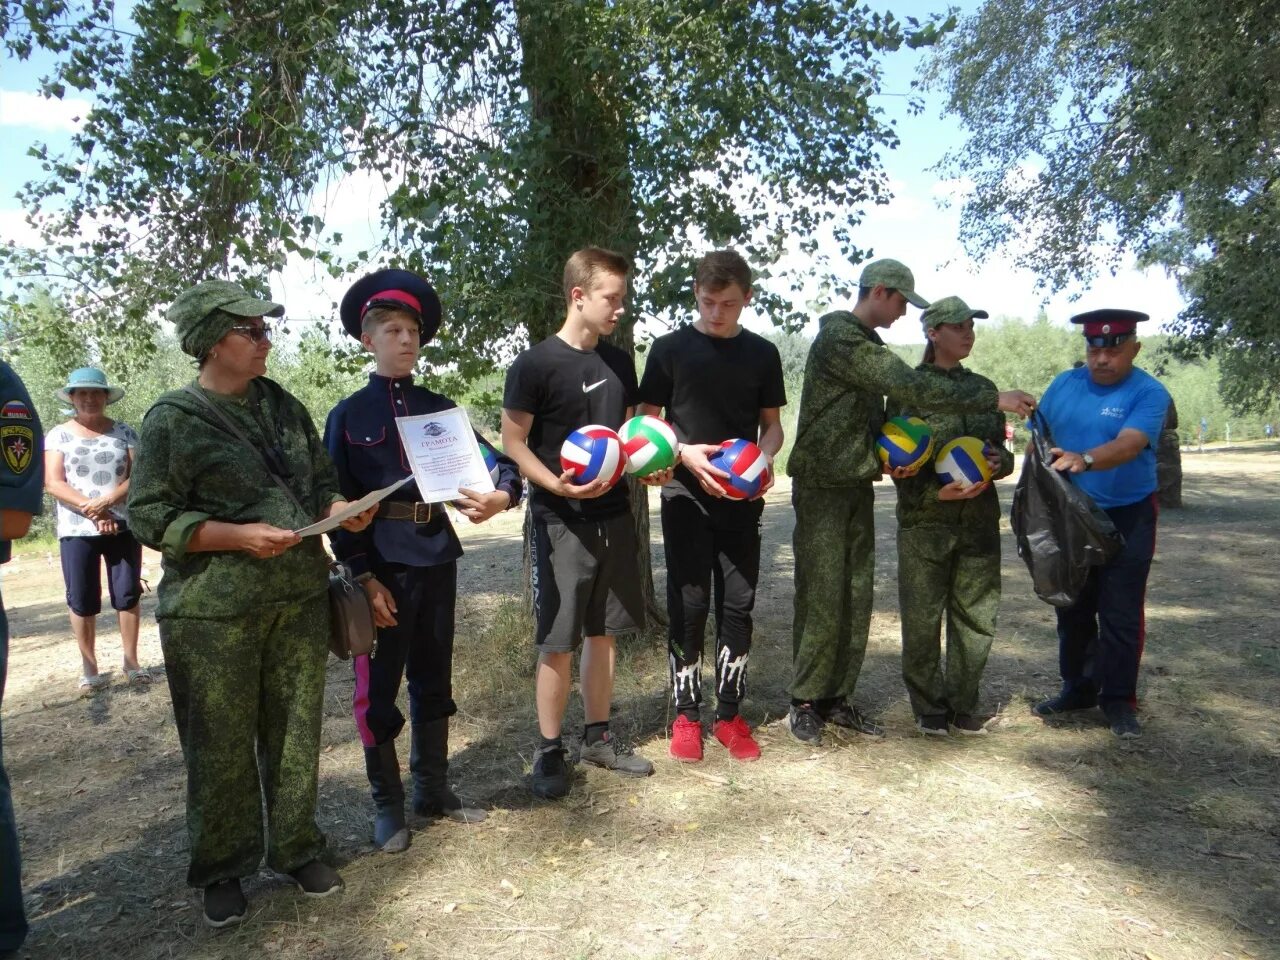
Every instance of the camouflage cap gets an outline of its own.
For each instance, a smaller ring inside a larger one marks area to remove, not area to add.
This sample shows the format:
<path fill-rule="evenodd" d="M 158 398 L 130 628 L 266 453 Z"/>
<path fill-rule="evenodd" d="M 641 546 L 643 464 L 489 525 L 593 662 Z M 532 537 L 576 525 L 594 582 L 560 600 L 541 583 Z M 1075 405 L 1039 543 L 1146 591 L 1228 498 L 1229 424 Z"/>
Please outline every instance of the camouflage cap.
<path fill-rule="evenodd" d="M 175 332 L 183 351 L 199 359 L 233 327 L 236 319 L 268 316 L 277 317 L 283 315 L 285 309 L 281 304 L 253 297 L 239 284 L 223 280 L 207 280 L 184 291 L 173 301 L 166 313 L 167 319 L 174 324 Z"/>
<path fill-rule="evenodd" d="M 932 303 L 921 316 L 921 322 L 926 329 L 931 329 L 943 324 L 958 324 L 972 318 L 989 319 L 989 313 L 984 310 L 975 310 L 971 308 L 958 296 L 948 296 Z"/>
<path fill-rule="evenodd" d="M 916 293 L 913 274 L 907 266 L 899 261 L 885 258 L 871 262 L 864 267 L 859 279 L 859 287 L 868 287 L 882 286 L 898 291 L 913 305 L 920 308 L 928 308 L 930 303 Z"/>

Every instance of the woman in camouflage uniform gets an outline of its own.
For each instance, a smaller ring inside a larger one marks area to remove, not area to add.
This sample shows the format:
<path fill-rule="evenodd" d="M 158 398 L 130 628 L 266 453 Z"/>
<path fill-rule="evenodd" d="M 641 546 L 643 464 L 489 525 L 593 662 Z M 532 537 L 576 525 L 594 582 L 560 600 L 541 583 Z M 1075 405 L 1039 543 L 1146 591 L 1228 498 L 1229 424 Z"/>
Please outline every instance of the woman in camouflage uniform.
<path fill-rule="evenodd" d="M 325 896 L 343 886 L 337 873 L 318 859 L 326 844 L 314 818 L 329 612 L 326 600 L 327 560 L 319 537 L 301 539 L 292 531 L 345 507 L 333 467 L 304 406 L 264 374 L 271 341 L 263 317 L 283 314 L 281 305 L 256 299 L 228 281 L 207 281 L 180 294 L 168 311 L 183 350 L 200 361 L 193 391 L 172 391 L 159 398 L 144 420 L 127 508 L 138 540 L 163 552 L 157 614 L 168 680 L 188 774 L 187 821 L 191 852 L 188 882 L 204 888 L 205 919 L 213 927 L 238 922 L 248 913 L 239 878 L 256 870 L 264 854 L 262 811 L 266 803 L 266 865 L 289 876 L 309 896 Z M 246 435 L 263 456 L 258 456 L 222 424 L 210 403 Z M 347 529 L 363 529 L 372 512 L 344 522 Z M 272 479 L 267 466 L 289 486 L 292 498 Z"/>
<path fill-rule="evenodd" d="M 975 716 L 980 681 L 994 635 L 1000 596 L 1000 502 L 990 481 L 965 487 L 963 481 L 941 486 L 931 463 L 911 476 L 894 479 L 898 489 L 899 596 L 903 638 L 903 671 L 918 729 L 924 734 L 946 736 L 950 727 L 965 735 L 985 734 L 983 719 Z M 988 312 L 970 309 L 958 296 L 937 301 L 921 315 L 928 343 L 919 371 L 957 383 L 992 386 L 990 381 L 964 368 L 960 362 L 970 354 L 974 340 L 973 319 L 988 317 Z M 903 415 L 923 417 L 931 426 L 936 450 L 957 437 L 972 436 L 987 442 L 987 459 L 997 480 L 1012 472 L 1013 455 L 1004 448 L 1004 415 L 995 411 L 969 414 L 934 411 L 924 415 L 908 408 Z M 941 652 L 941 622 L 945 612 L 947 627 L 947 653 L 944 673 Z"/>

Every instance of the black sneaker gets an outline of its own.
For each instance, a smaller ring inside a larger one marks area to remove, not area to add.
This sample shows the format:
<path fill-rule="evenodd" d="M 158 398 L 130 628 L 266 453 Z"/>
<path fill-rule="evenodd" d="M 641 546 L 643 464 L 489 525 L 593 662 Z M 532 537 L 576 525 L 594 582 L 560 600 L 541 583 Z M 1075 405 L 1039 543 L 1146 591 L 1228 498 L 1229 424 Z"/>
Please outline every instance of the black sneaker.
<path fill-rule="evenodd" d="M 927 736 L 948 737 L 949 733 L 947 721 L 945 715 L 923 715 L 916 718 L 916 727 L 919 732 Z"/>
<path fill-rule="evenodd" d="M 566 760 L 566 752 L 563 747 L 545 747 L 538 750 L 535 754 L 530 788 L 534 795 L 544 799 L 557 799 L 569 794 L 569 772 Z"/>
<path fill-rule="evenodd" d="M 947 716 L 948 725 L 958 733 L 968 736 L 985 736 L 988 732 L 986 723 L 989 718 L 985 719 L 971 714 L 949 712 Z"/>
<path fill-rule="evenodd" d="M 817 711 L 824 721 L 835 726 L 868 736 L 880 737 L 884 736 L 884 728 L 866 718 L 855 708 L 850 705 L 846 700 L 839 699 Z"/>
<path fill-rule="evenodd" d="M 1099 705 L 1096 693 L 1087 689 L 1083 690 L 1078 688 L 1070 691 L 1064 690 L 1054 697 L 1043 701 L 1037 704 L 1032 708 L 1034 713 L 1042 717 L 1048 717 L 1067 712 L 1090 709 Z"/>
<path fill-rule="evenodd" d="M 318 860 L 312 860 L 288 874 L 298 888 L 308 897 L 319 898 L 325 897 L 337 892 L 343 888 L 344 882 L 339 874 L 332 868 Z"/>
<path fill-rule="evenodd" d="M 824 722 L 811 703 L 790 706 L 789 724 L 792 734 L 800 741 L 814 745 L 820 745 L 822 738 L 822 730 Z"/>
<path fill-rule="evenodd" d="M 247 902 L 238 879 L 231 879 L 218 882 L 205 887 L 203 899 L 204 919 L 207 925 L 214 928 L 220 928 L 242 922 L 247 917 Z"/>
<path fill-rule="evenodd" d="M 1141 730 L 1135 710 L 1127 701 L 1109 701 L 1103 705 L 1103 711 L 1113 735 L 1122 739 L 1136 739 L 1141 737 Z"/>
<path fill-rule="evenodd" d="M 630 777 L 645 777 L 651 775 L 654 770 L 653 764 L 642 756 L 636 755 L 632 747 L 624 742 L 615 738 L 611 732 L 605 732 L 602 739 L 593 744 L 582 743 L 580 758 L 584 762 L 610 770 L 620 775 Z"/>

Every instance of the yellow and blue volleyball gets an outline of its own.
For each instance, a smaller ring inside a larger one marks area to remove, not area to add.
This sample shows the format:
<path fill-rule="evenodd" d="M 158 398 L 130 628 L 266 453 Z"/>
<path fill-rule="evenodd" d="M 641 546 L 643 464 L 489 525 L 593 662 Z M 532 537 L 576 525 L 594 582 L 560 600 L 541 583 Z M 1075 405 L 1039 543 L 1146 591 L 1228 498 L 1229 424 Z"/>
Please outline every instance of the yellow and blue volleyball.
<path fill-rule="evenodd" d="M 622 476 L 626 466 L 626 460 L 621 441 L 616 432 L 607 427 L 599 425 L 587 425 L 571 432 L 562 445 L 560 455 L 562 468 L 572 474 L 574 485 L 584 485 L 597 480 L 605 481 L 608 488 L 612 488 Z"/>
<path fill-rule="evenodd" d="M 933 450 L 933 439 L 931 429 L 923 420 L 913 417 L 894 417 L 886 422 L 877 441 L 877 452 L 882 462 L 891 468 L 915 469 L 927 461 Z"/>
<path fill-rule="evenodd" d="M 950 441 L 942 446 L 938 453 L 934 465 L 935 472 L 941 484 L 948 484 L 960 481 L 969 486 L 990 480 L 994 473 L 986 457 L 990 446 L 979 438 L 964 436 Z"/>
<path fill-rule="evenodd" d="M 624 423 L 618 432 L 627 458 L 627 472 L 632 475 L 642 477 L 670 468 L 675 465 L 678 453 L 678 442 L 675 432 L 667 422 L 654 416 L 641 415 L 632 418 Z"/>

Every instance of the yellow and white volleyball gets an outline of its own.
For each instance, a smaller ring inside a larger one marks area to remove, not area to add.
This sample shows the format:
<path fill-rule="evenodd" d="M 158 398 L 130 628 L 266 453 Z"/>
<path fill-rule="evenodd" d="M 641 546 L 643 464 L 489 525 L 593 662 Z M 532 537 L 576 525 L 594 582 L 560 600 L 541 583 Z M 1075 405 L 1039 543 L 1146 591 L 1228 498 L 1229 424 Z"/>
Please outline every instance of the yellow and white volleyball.
<path fill-rule="evenodd" d="M 624 423 L 619 431 L 627 461 L 627 472 L 633 476 L 644 477 L 674 466 L 678 453 L 678 442 L 674 429 L 665 421 L 654 416 L 640 415 L 632 418 Z"/>
<path fill-rule="evenodd" d="M 950 441 L 942 446 L 934 462 L 934 470 L 940 482 L 946 484 L 962 481 L 967 487 L 990 480 L 994 474 L 986 455 L 990 448 L 983 440 L 969 436 L 963 436 Z"/>

